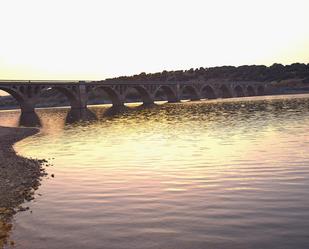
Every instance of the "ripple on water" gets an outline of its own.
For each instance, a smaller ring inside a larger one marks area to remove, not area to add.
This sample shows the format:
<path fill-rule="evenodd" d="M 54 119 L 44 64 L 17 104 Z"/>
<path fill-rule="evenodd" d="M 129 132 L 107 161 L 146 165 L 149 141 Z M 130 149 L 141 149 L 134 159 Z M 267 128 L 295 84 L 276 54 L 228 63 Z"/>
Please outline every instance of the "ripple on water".
<path fill-rule="evenodd" d="M 66 109 L 38 110 L 43 126 L 42 133 L 18 143 L 17 148 L 22 155 L 43 158 L 55 158 L 49 172 L 55 174 L 55 178 L 45 179 L 38 192 L 43 195 L 37 197 L 30 205 L 32 211 L 17 215 L 12 236 L 17 243 L 16 248 L 113 248 L 117 249 L 144 248 L 245 248 L 309 248 L 309 191 L 309 146 L 309 97 L 283 97 L 251 98 L 223 101 L 214 101 L 164 105 L 149 109 L 132 108 L 123 114 L 105 117 L 106 107 L 96 107 L 92 109 L 100 119 L 87 123 L 65 124 Z M 0 113 L 0 117 L 6 115 L 6 124 L 16 124 L 18 112 Z"/>

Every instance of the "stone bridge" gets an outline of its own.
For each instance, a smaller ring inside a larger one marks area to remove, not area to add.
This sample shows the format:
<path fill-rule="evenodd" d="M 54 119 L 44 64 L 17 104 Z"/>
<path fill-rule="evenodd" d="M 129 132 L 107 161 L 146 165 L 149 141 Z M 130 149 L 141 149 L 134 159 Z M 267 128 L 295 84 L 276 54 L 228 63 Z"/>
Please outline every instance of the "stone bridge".
<path fill-rule="evenodd" d="M 0 89 L 8 93 L 14 97 L 20 106 L 22 113 L 33 113 L 40 97 L 45 92 L 54 89 L 62 93 L 66 96 L 70 103 L 72 110 L 80 110 L 87 109 L 88 100 L 90 93 L 100 89 L 105 92 L 114 106 L 120 106 L 129 101 L 127 95 L 134 88 L 140 95 L 143 105 L 152 104 L 157 100 L 161 100 L 164 95 L 166 100 L 171 103 L 178 102 L 182 100 L 192 100 L 225 98 L 264 95 L 267 91 L 267 83 L 263 82 L 216 80 L 201 81 L 169 82 L 136 82 L 109 80 L 104 81 L 14 81 L 0 81 Z"/>

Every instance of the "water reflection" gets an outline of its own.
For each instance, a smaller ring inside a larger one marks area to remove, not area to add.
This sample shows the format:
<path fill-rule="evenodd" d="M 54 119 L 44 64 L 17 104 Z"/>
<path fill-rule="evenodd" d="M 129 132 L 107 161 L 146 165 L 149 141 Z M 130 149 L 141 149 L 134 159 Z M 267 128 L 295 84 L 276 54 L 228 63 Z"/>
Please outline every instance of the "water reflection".
<path fill-rule="evenodd" d="M 105 108 L 103 113 L 101 109 L 98 113 L 98 109 L 94 107 L 90 107 L 90 109 L 82 109 L 60 108 L 66 110 L 67 110 L 65 121 L 66 124 L 72 124 L 80 122 L 90 121 L 94 121 L 101 118 L 110 118 L 125 114 L 128 114 L 133 112 L 145 110 L 151 108 L 158 106 L 155 104 L 146 104 L 138 105 L 132 104 L 128 106 L 124 105 L 125 106 L 113 106 Z M 41 120 L 38 114 L 43 111 L 39 109 L 32 113 L 25 113 L 21 112 L 19 118 L 18 122 L 18 126 L 23 127 L 41 127 L 42 125 Z"/>
<path fill-rule="evenodd" d="M 146 112 L 151 110 L 149 109 L 156 109 L 154 108 L 161 106 L 157 104 L 140 104 L 136 103 L 138 104 L 134 104 L 119 106 L 114 106 L 102 108 L 102 106 L 98 107 L 92 106 L 94 107 L 89 107 L 94 114 L 98 120 L 110 119 L 117 118 L 122 117 L 120 116 L 126 117 L 130 115 L 135 115 L 141 112 Z"/>
<path fill-rule="evenodd" d="M 109 108 L 102 112 L 102 110 L 97 110 L 96 114 L 99 119 L 102 118 L 107 118 L 120 117 L 118 116 L 126 113 L 129 112 L 130 108 L 126 106 L 113 106 Z"/>
<path fill-rule="evenodd" d="M 42 158 L 56 157 L 52 162 L 54 166 L 48 169 L 56 177 L 44 181 L 35 202 L 29 204 L 33 213 L 18 214 L 12 237 L 16 242 L 16 248 L 110 248 L 121 249 L 180 248 L 205 248 L 224 249 L 271 248 L 280 249 L 309 248 L 308 234 L 309 226 L 309 156 L 309 108 L 309 96 L 301 98 L 290 96 L 286 97 L 258 98 L 159 105 L 148 109 L 132 107 L 120 111 L 103 107 L 89 107 L 98 119 L 87 123 L 65 124 L 67 110 L 42 110 L 38 111 L 43 127 L 41 134 L 23 141 L 16 146 L 23 155 Z"/>
<path fill-rule="evenodd" d="M 26 127 L 40 127 L 42 126 L 41 121 L 37 113 L 23 113 L 23 111 L 20 115 L 19 120 L 19 126 Z"/>
<path fill-rule="evenodd" d="M 90 121 L 97 120 L 97 118 L 96 116 L 91 110 L 87 109 L 70 109 L 67 114 L 65 123 L 67 124 L 71 124 L 76 123 L 82 121 Z"/>

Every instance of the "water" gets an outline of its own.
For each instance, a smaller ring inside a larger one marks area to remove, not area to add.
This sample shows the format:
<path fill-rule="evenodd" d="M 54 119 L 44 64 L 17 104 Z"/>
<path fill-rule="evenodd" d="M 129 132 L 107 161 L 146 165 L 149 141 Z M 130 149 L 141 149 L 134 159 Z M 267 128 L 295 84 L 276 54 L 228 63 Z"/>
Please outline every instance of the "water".
<path fill-rule="evenodd" d="M 162 105 L 151 109 L 132 107 L 121 115 L 107 115 L 108 110 L 105 106 L 92 108 L 100 120 L 73 124 L 65 124 L 66 109 L 47 109 L 38 111 L 43 127 L 41 133 L 17 143 L 16 149 L 22 155 L 40 158 L 50 158 L 54 166 L 48 168 L 48 172 L 56 177 L 44 179 L 34 201 L 27 204 L 32 210 L 15 215 L 11 238 L 16 242 L 15 248 L 48 249 L 68 248 L 145 249 L 151 248 L 182 249 L 198 249 L 203 248 L 222 249 L 245 248 L 309 249 L 309 95 L 295 96 L 263 97 Z M 12 125 L 18 123 L 18 111 L 0 112 L 1 124 Z"/>

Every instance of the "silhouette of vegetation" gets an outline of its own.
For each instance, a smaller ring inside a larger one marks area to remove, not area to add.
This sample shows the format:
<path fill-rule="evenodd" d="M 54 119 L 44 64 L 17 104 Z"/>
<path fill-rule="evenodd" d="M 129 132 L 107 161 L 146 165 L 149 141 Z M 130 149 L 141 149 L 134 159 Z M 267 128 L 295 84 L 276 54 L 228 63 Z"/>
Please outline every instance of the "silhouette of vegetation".
<path fill-rule="evenodd" d="M 115 78 L 106 79 L 112 81 L 116 80 L 127 81 L 166 81 L 174 82 L 177 81 L 183 81 L 200 79 L 201 80 L 218 79 L 216 78 L 233 80 L 264 81 L 280 81 L 288 79 L 303 79 L 303 83 L 309 84 L 309 64 L 296 63 L 289 65 L 284 65 L 276 63 L 269 67 L 262 65 L 245 65 L 237 67 L 231 66 L 226 66 L 205 68 L 201 67 L 195 69 L 171 71 L 165 71 L 154 73 L 148 73 L 143 72 L 137 75 L 129 76 L 123 76 Z"/>

